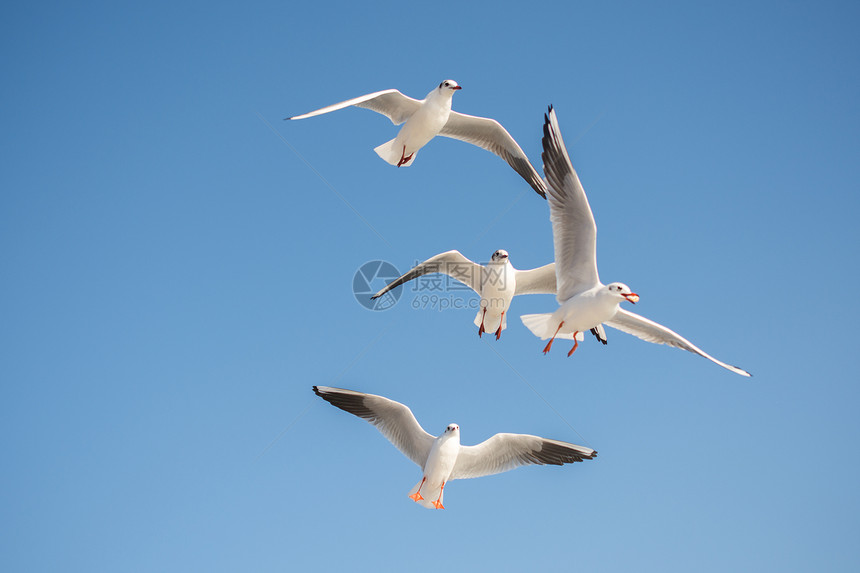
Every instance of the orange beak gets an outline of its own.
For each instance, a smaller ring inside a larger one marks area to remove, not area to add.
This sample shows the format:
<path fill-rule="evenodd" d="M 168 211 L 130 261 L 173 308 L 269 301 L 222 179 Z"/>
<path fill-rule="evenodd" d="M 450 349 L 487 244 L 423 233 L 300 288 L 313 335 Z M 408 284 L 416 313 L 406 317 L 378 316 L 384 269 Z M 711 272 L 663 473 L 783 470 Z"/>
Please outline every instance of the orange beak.
<path fill-rule="evenodd" d="M 639 301 L 639 295 L 635 293 L 631 293 L 629 294 L 625 294 L 623 295 L 625 299 L 634 304 Z"/>

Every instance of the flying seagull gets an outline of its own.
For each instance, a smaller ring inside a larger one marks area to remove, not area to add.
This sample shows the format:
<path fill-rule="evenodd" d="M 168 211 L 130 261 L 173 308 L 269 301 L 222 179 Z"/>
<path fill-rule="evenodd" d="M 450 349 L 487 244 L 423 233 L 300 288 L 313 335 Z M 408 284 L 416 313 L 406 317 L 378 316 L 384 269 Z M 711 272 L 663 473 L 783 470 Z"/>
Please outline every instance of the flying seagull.
<path fill-rule="evenodd" d="M 434 273 L 446 274 L 464 284 L 476 292 L 481 298 L 480 308 L 474 320 L 479 337 L 486 332 L 495 332 L 496 340 L 500 338 L 502 331 L 506 328 L 507 312 L 514 296 L 528 294 L 556 294 L 556 279 L 555 262 L 532 270 L 517 270 L 510 264 L 508 252 L 500 249 L 494 252 L 489 263 L 484 265 L 473 262 L 456 250 L 448 251 L 434 256 L 418 265 L 374 294 L 371 299 L 379 298 L 394 288 L 423 275 Z M 591 330 L 601 343 L 606 344 L 605 332 L 600 324 Z"/>
<path fill-rule="evenodd" d="M 621 302 L 637 303 L 639 296 L 623 283 L 615 282 L 605 285 L 599 281 L 596 259 L 596 224 L 583 188 L 571 163 L 560 132 L 555 112 L 551 105 L 544 124 L 543 151 L 544 170 L 548 184 L 548 200 L 552 224 L 558 289 L 557 300 L 560 306 L 554 313 L 523 315 L 520 319 L 538 337 L 549 340 L 542 352 L 548 353 L 555 338 L 574 339 L 574 347 L 568 353 L 568 357 L 576 350 L 583 332 L 602 323 L 650 342 L 668 345 L 695 353 L 742 376 L 751 376 L 747 371 L 715 359 L 672 330 L 620 307 Z"/>
<path fill-rule="evenodd" d="M 458 139 L 483 148 L 503 158 L 517 173 L 521 175 L 538 194 L 545 198 L 545 183 L 515 140 L 498 122 L 492 119 L 461 114 L 451 110 L 453 93 L 462 88 L 454 80 L 444 80 L 421 101 L 404 95 L 396 89 L 389 89 L 365 95 L 325 107 L 305 114 L 289 117 L 284 120 L 297 120 L 324 114 L 350 106 L 370 109 L 386 116 L 396 125 L 404 124 L 395 138 L 375 148 L 375 152 L 385 161 L 398 167 L 410 165 L 414 160 L 416 152 L 437 135 Z"/>
<path fill-rule="evenodd" d="M 408 493 L 409 498 L 427 508 L 445 509 L 442 503 L 445 485 L 451 480 L 473 478 L 500 473 L 525 465 L 560 465 L 594 458 L 597 454 L 596 450 L 564 442 L 523 434 L 500 433 L 475 446 L 460 445 L 460 433 L 458 424 L 449 424 L 440 436 L 434 437 L 423 429 L 407 406 L 380 396 L 331 387 L 313 386 L 313 392 L 333 405 L 370 422 L 399 450 L 422 469 L 422 479 Z"/>

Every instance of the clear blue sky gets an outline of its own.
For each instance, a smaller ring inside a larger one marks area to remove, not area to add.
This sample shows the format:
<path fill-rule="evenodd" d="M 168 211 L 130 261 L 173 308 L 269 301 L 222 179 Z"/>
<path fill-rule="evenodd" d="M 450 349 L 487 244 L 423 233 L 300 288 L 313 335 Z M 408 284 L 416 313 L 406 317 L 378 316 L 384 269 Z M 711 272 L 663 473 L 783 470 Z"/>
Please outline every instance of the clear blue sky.
<path fill-rule="evenodd" d="M 7 6 L 0 25 L 0 269 L 0 570 L 9 571 L 523 570 L 642 571 L 856 571 L 860 565 L 857 309 L 860 136 L 860 9 L 853 2 L 594 3 L 383 3 L 338 3 L 21 3 Z M 501 341 L 478 340 L 471 310 L 413 310 L 411 291 L 390 311 L 369 312 L 352 298 L 352 276 L 364 262 L 381 258 L 404 270 L 416 261 L 453 248 L 478 261 L 503 247 L 519 269 L 542 265 L 553 259 L 548 208 L 503 161 L 479 149 L 441 137 L 422 150 L 411 168 L 393 169 L 371 151 L 397 133 L 387 119 L 360 108 L 289 124 L 281 118 L 391 86 L 419 99 L 446 77 L 461 82 L 454 109 L 500 120 L 539 167 L 542 113 L 552 103 L 597 219 L 600 278 L 625 282 L 643 297 L 635 310 L 675 329 L 715 356 L 754 372 L 747 380 L 695 356 L 612 331 L 606 348 L 589 338 L 570 359 L 563 344 L 547 357 L 517 316 L 556 308 L 550 295 L 518 298 Z M 598 460 L 561 468 L 527 468 L 480 480 L 451 482 L 444 511 L 427 511 L 405 498 L 421 472 L 368 425 L 313 396 L 314 383 L 381 394 L 408 404 L 429 432 L 459 422 L 464 443 L 476 443 L 499 431 L 532 433 L 595 447 Z"/>

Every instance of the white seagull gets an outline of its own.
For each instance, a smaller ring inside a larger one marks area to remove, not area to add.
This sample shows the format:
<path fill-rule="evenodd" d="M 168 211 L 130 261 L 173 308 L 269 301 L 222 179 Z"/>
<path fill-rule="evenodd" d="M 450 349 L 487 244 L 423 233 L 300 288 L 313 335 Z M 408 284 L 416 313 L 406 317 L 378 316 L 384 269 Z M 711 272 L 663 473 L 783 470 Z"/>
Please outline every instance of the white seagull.
<path fill-rule="evenodd" d="M 532 270 L 517 270 L 510 264 L 508 251 L 499 249 L 492 254 L 490 262 L 486 265 L 475 263 L 456 250 L 452 250 L 436 255 L 421 263 L 373 295 L 371 299 L 379 298 L 394 288 L 414 279 L 427 274 L 438 273 L 446 274 L 469 287 L 481 297 L 480 308 L 474 320 L 480 338 L 484 332 L 495 332 L 496 340 L 500 338 L 502 332 L 506 327 L 508 311 L 514 296 L 529 294 L 556 294 L 556 279 L 555 262 Z M 606 337 L 602 327 L 598 325 L 592 332 L 605 345 Z"/>
<path fill-rule="evenodd" d="M 515 171 L 521 175 L 538 194 L 545 198 L 545 183 L 515 140 L 498 122 L 492 119 L 461 114 L 451 110 L 453 93 L 462 88 L 454 80 L 444 80 L 422 100 L 413 99 L 394 89 L 383 90 L 341 102 L 301 115 L 289 117 L 284 120 L 297 120 L 324 114 L 350 106 L 370 109 L 386 116 L 396 125 L 404 124 L 395 138 L 375 148 L 375 152 L 385 161 L 398 167 L 410 165 L 414 160 L 416 152 L 438 135 L 461 140 L 483 148 L 503 158 Z"/>
<path fill-rule="evenodd" d="M 548 200 L 553 232 L 558 290 L 557 299 L 560 306 L 554 313 L 523 315 L 521 320 L 538 337 L 549 340 L 542 352 L 548 353 L 555 337 L 575 340 L 568 357 L 575 351 L 584 331 L 602 323 L 650 342 L 668 345 L 695 353 L 743 376 L 751 376 L 747 371 L 715 359 L 675 332 L 657 323 L 621 308 L 620 303 L 624 301 L 635 303 L 640 299 L 626 284 L 615 282 L 605 285 L 600 282 L 596 262 L 596 224 L 583 188 L 571 163 L 560 132 L 555 112 L 551 106 L 545 118 L 542 156 L 548 187 Z"/>
<path fill-rule="evenodd" d="M 408 407 L 385 397 L 332 387 L 314 386 L 313 390 L 319 396 L 333 405 L 370 422 L 399 450 L 422 469 L 422 479 L 407 494 L 412 500 L 428 508 L 445 509 L 442 503 L 445 484 L 451 480 L 473 478 L 500 473 L 525 465 L 561 465 L 593 458 L 598 454 L 596 450 L 564 442 L 523 434 L 500 433 L 475 446 L 461 446 L 459 425 L 450 423 L 439 437 L 434 437 L 422 428 Z"/>

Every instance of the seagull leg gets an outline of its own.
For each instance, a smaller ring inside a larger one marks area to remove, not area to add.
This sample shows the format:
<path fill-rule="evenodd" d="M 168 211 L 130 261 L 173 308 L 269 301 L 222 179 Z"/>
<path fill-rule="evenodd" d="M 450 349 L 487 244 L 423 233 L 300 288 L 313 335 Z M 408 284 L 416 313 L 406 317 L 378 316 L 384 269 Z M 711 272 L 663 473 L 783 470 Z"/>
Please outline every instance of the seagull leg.
<path fill-rule="evenodd" d="M 399 167 L 408 162 L 413 158 L 414 152 L 408 156 L 405 155 L 405 151 L 406 149 L 404 144 L 401 158 L 396 166 Z"/>
<path fill-rule="evenodd" d="M 441 502 L 442 492 L 443 494 L 445 482 L 443 481 L 440 489 L 440 493 L 438 499 L 433 502 L 432 503 L 436 509 L 445 509 Z"/>
<path fill-rule="evenodd" d="M 555 333 L 551 339 L 549 341 L 545 347 L 543 351 L 544 354 L 548 353 L 550 350 L 555 337 L 557 335 L 564 323 L 564 321 L 561 321 Z"/>
<path fill-rule="evenodd" d="M 484 307 L 482 317 L 481 323 L 479 327 L 478 333 L 479 337 L 480 338 L 484 332 L 486 332 L 484 328 L 484 318 L 486 314 L 486 307 Z"/>
<path fill-rule="evenodd" d="M 575 331 L 574 336 L 574 340 L 575 342 L 573 348 L 568 352 L 567 356 L 570 357 L 578 347 L 578 341 L 575 336 L 579 333 Z"/>
<path fill-rule="evenodd" d="M 415 493 L 409 496 L 409 498 L 416 502 L 417 502 L 424 499 L 420 494 L 420 490 L 424 483 L 426 479 L 426 475 L 425 477 L 423 477 L 418 489 Z"/>
<path fill-rule="evenodd" d="M 502 325 L 504 321 L 504 316 L 505 312 L 503 311 L 500 318 L 500 323 L 498 328 L 495 334 L 496 338 L 498 341 L 500 337 L 502 332 Z"/>

